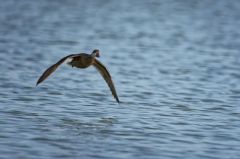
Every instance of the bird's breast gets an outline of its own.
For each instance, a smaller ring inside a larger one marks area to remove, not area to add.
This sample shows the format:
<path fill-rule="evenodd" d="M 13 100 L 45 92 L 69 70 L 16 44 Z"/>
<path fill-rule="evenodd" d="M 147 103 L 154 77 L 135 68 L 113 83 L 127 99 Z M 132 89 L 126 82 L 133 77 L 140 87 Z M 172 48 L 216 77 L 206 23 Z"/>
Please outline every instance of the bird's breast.
<path fill-rule="evenodd" d="M 68 64 L 72 66 L 73 67 L 82 68 L 86 68 L 90 66 L 92 64 L 93 60 L 91 59 L 92 58 L 79 56 L 77 57 L 72 58 L 72 59 Z"/>

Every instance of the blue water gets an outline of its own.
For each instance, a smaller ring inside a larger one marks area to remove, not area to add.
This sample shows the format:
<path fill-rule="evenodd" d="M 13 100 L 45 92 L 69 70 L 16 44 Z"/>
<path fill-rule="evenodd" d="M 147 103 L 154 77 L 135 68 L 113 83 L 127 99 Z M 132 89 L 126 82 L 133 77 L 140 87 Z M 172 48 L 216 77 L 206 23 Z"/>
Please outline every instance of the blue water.
<path fill-rule="evenodd" d="M 100 0 L 96 1 L 90 0 L 43 0 L 39 1 L 27 0 L 2 0 L 0 6 L 0 140 L 0 158 L 23 159 L 67 158 L 134 159 L 157 159 L 161 158 L 170 159 L 182 158 L 201 159 L 238 159 L 240 155 L 240 33 L 240 1 L 236 0 L 229 1 L 225 0 L 212 1 L 206 0 L 197 1 L 189 0 L 180 1 L 174 0 L 140 0 L 134 1 L 124 0 L 118 1 Z M 45 69 L 63 57 L 69 54 L 83 52 L 89 53 L 95 48 L 100 49 L 101 55 L 100 60 L 107 67 L 111 74 L 122 104 L 117 104 L 101 76 L 94 68 L 78 69 L 63 65 L 51 76 L 39 86 L 35 87 L 36 81 Z"/>

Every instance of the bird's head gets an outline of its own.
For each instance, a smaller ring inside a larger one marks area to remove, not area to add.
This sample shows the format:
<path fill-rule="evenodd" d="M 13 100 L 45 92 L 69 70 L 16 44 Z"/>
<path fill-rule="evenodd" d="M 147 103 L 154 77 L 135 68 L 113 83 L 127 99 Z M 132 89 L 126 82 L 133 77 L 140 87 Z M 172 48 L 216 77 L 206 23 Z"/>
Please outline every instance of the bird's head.
<path fill-rule="evenodd" d="M 98 49 L 94 49 L 91 55 L 94 57 L 98 57 L 99 58 L 100 57 L 100 53 Z"/>

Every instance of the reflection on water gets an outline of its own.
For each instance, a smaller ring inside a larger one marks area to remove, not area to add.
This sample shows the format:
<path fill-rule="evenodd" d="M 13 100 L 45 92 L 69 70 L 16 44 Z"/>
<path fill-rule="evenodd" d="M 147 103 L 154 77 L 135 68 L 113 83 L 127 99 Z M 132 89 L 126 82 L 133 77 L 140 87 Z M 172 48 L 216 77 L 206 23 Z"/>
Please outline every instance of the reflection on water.
<path fill-rule="evenodd" d="M 238 158 L 240 150 L 240 111 L 239 106 L 240 100 L 240 78 L 239 29 L 240 25 L 239 16 L 240 2 L 236 0 L 230 1 L 173 1 L 142 0 L 134 1 L 70 1 L 35 1 L 27 0 L 23 1 L 9 0 L 1 3 L 0 8 L 0 100 L 0 158 L 104 158 Z M 81 51 L 89 52 L 97 47 L 102 52 L 100 60 L 105 64 L 111 73 L 121 102 L 120 106 L 114 101 L 108 88 L 101 76 L 94 68 L 83 70 L 75 69 L 63 65 L 48 79 L 39 87 L 35 87 L 36 81 L 44 70 L 63 56 Z"/>

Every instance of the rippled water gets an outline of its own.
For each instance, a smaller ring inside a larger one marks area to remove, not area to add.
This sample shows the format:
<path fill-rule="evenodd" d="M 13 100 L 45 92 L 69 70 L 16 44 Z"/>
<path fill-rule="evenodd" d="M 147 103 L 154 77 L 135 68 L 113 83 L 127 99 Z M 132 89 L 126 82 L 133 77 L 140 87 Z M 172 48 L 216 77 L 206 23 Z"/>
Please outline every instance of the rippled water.
<path fill-rule="evenodd" d="M 205 0 L 197 1 L 187 0 L 183 1 L 165 0 L 110 1 L 106 0 L 91 1 L 79 0 L 44 0 L 38 1 L 24 0 L 1 1 L 0 10 L 0 147 L 0 158 L 103 158 L 157 158 L 228 158 L 237 159 L 240 155 L 240 73 L 239 69 L 240 63 L 240 1 L 236 0 L 228 1 L 224 0 L 212 1 Z M 46 68 L 68 54 L 82 52 L 90 52 L 96 48 L 100 49 L 101 53 L 100 61 L 104 63 L 109 70 L 114 80 L 121 104 L 117 104 L 99 73 L 93 68 L 83 70 L 75 69 L 63 65 L 48 79 L 38 87 L 35 86 L 37 79 Z"/>

